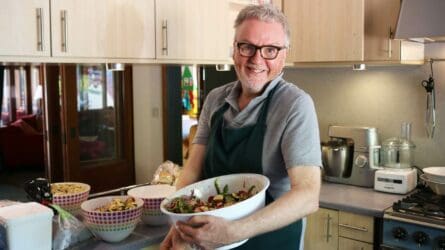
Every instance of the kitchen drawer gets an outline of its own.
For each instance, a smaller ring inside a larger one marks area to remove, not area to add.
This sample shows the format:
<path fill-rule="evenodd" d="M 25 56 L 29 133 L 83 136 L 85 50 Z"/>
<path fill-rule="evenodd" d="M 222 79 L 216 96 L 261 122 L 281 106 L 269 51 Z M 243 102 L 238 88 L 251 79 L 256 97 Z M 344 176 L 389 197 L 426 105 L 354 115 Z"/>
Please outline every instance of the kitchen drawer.
<path fill-rule="evenodd" d="M 346 212 L 342 211 L 339 211 L 339 225 L 338 223 L 339 231 L 339 236 L 349 238 L 355 239 L 361 241 L 372 243 L 373 242 L 374 228 L 374 221 L 373 217 L 364 216 Z M 342 249 L 344 248 L 339 248 Z"/>
<path fill-rule="evenodd" d="M 339 237 L 339 248 L 337 249 L 346 250 L 373 250 L 373 245 L 368 243 L 363 242 L 345 238 L 341 237 Z"/>

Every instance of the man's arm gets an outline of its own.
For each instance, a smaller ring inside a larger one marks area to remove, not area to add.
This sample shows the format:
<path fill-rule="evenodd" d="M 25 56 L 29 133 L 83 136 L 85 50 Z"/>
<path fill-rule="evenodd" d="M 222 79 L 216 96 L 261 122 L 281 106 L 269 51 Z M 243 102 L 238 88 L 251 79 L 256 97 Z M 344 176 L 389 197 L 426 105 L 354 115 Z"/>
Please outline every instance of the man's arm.
<path fill-rule="evenodd" d="M 191 146 L 189 158 L 186 164 L 182 170 L 176 185 L 177 190 L 188 185 L 200 180 L 202 170 L 204 162 L 205 155 L 206 149 L 206 145 L 198 144 L 192 144 Z"/>
<path fill-rule="evenodd" d="M 213 248 L 248 238 L 263 233 L 278 229 L 306 216 L 311 213 L 315 212 L 318 208 L 321 183 L 321 171 L 319 167 L 311 166 L 296 166 L 288 170 L 289 177 L 291 182 L 291 189 L 277 200 L 253 214 L 237 221 L 227 221 L 220 218 L 209 216 L 197 216 L 192 218 L 187 224 L 183 223 L 178 223 L 178 227 L 182 238 L 189 242 L 192 242 L 206 248 Z"/>
<path fill-rule="evenodd" d="M 205 153 L 206 149 L 206 145 L 198 144 L 191 145 L 189 158 L 186 164 L 182 170 L 178 180 L 175 187 L 179 190 L 181 188 L 197 181 L 200 179 L 202 169 L 204 161 Z M 187 249 L 188 243 L 182 240 L 176 230 L 174 226 L 172 226 L 169 232 L 160 245 L 160 250 L 181 249 Z"/>

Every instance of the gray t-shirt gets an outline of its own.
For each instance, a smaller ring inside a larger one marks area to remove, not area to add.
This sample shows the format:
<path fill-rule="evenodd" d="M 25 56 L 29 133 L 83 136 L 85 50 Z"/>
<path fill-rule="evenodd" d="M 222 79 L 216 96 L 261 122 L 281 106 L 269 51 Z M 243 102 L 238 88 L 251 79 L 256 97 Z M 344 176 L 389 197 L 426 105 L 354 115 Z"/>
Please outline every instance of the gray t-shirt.
<path fill-rule="evenodd" d="M 286 169 L 297 166 L 322 166 L 318 123 L 316 113 L 312 99 L 308 94 L 295 85 L 282 80 L 282 74 L 269 83 L 262 95 L 256 97 L 240 112 L 237 101 L 242 87 L 238 81 L 232 82 L 211 91 L 206 98 L 199 120 L 198 130 L 192 143 L 207 145 L 211 125 L 211 117 L 226 101 L 229 105 L 229 109 L 224 114 L 224 125 L 233 128 L 237 128 L 256 123 L 259 112 L 269 92 L 276 86 L 278 86 L 270 102 L 266 122 L 267 128 L 264 140 L 262 160 L 263 172 L 271 181 L 269 191 L 275 199 L 290 189 L 290 183 Z"/>

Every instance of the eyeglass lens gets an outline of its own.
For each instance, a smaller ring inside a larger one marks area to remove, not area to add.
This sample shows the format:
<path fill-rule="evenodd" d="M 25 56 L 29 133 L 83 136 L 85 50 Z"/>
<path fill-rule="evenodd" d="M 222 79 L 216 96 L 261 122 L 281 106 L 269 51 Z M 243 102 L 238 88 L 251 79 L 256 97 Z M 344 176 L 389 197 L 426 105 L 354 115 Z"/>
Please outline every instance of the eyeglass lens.
<path fill-rule="evenodd" d="M 277 47 L 269 46 L 258 47 L 251 44 L 243 43 L 239 43 L 238 45 L 240 53 L 242 56 L 249 57 L 253 56 L 256 52 L 257 50 L 261 50 L 260 51 L 261 56 L 265 59 L 272 59 L 276 58 L 277 54 L 278 54 L 279 50 Z"/>

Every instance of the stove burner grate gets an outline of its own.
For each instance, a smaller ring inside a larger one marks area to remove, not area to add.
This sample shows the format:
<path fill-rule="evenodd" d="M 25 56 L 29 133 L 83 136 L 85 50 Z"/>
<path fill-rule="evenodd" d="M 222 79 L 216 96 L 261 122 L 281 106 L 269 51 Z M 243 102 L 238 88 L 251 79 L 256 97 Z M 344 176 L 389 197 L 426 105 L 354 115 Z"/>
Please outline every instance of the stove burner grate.
<path fill-rule="evenodd" d="M 436 220 L 445 221 L 445 196 L 436 195 L 429 189 L 420 189 L 420 190 L 398 201 L 393 204 L 393 210 L 397 212 L 428 217 Z"/>

